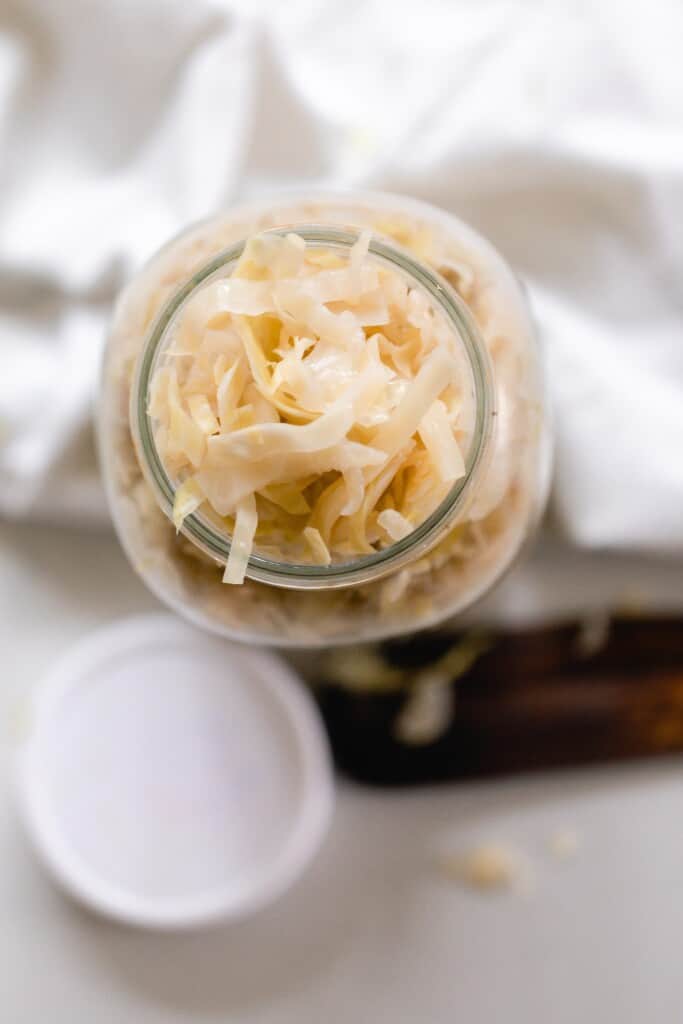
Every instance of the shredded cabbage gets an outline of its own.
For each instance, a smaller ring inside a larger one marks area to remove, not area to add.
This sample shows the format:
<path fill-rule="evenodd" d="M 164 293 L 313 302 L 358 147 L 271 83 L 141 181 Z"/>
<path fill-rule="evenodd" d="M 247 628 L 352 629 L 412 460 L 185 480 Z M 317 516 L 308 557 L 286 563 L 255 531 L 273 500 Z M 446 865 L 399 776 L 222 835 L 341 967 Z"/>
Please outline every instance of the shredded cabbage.
<path fill-rule="evenodd" d="M 177 529 L 201 505 L 233 535 L 223 581 L 241 584 L 255 543 L 272 558 L 323 565 L 371 553 L 407 537 L 433 511 L 465 469 L 463 450 L 471 421 L 472 390 L 457 336 L 422 291 L 407 285 L 403 277 L 369 255 L 370 232 L 363 232 L 346 256 L 338 250 L 308 247 L 298 235 L 260 235 L 249 239 L 231 277 L 211 282 L 188 299 L 151 383 L 149 406 L 157 449 L 176 486 L 173 519 Z"/>
<path fill-rule="evenodd" d="M 258 521 L 256 502 L 253 492 L 243 498 L 237 505 L 234 530 L 228 559 L 223 579 L 224 583 L 241 584 L 244 580 Z"/>
<path fill-rule="evenodd" d="M 340 511 L 340 515 L 345 516 L 351 516 L 359 509 L 362 503 L 365 491 L 363 472 L 358 467 L 348 469 L 343 475 L 343 479 L 345 487 L 344 497 L 345 501 Z"/>
<path fill-rule="evenodd" d="M 436 399 L 422 418 L 419 424 L 419 434 L 441 479 L 447 482 L 453 482 L 465 475 L 466 470 L 464 460 L 450 422 L 446 408 L 442 401 Z"/>
<path fill-rule="evenodd" d="M 182 406 L 176 372 L 172 369 L 168 376 L 168 446 L 172 453 L 185 455 L 193 467 L 197 468 L 201 465 L 206 449 L 206 439 L 204 433 L 191 418 Z"/>
<path fill-rule="evenodd" d="M 177 532 L 181 529 L 183 523 L 186 517 L 194 512 L 201 505 L 204 500 L 204 495 L 197 481 L 193 478 L 189 478 L 176 489 L 174 498 L 173 511 L 173 522 Z"/>
<path fill-rule="evenodd" d="M 204 434 L 207 436 L 219 432 L 219 424 L 207 396 L 203 394 L 193 394 L 188 397 L 187 402 L 190 414 Z"/>
<path fill-rule="evenodd" d="M 413 527 L 409 520 L 400 513 L 393 509 L 384 509 L 377 517 L 378 524 L 384 529 L 393 541 L 398 541 L 409 535 L 413 531 Z"/>
<path fill-rule="evenodd" d="M 304 528 L 303 534 L 309 546 L 316 564 L 327 565 L 331 564 L 331 557 L 328 548 L 323 539 L 319 531 L 313 527 L 309 526 Z"/>
<path fill-rule="evenodd" d="M 306 515 L 311 512 L 311 507 L 304 495 L 301 482 L 292 482 L 294 483 L 273 484 L 263 487 L 259 493 L 269 501 L 283 509 L 291 515 Z"/>

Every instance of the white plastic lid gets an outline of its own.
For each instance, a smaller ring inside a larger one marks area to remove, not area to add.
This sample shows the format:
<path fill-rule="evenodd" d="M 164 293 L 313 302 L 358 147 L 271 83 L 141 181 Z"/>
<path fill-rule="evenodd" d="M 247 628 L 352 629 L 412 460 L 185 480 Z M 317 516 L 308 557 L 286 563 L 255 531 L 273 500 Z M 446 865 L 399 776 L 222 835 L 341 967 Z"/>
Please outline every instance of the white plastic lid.
<path fill-rule="evenodd" d="M 240 917 L 274 899 L 302 872 L 323 838 L 332 807 L 332 775 L 326 738 L 314 702 L 286 667 L 274 657 L 207 635 L 171 616 L 154 616 L 120 621 L 88 637 L 55 666 L 37 692 L 30 732 L 19 758 L 21 809 L 40 857 L 59 882 L 76 897 L 105 915 L 145 927 L 180 928 Z"/>

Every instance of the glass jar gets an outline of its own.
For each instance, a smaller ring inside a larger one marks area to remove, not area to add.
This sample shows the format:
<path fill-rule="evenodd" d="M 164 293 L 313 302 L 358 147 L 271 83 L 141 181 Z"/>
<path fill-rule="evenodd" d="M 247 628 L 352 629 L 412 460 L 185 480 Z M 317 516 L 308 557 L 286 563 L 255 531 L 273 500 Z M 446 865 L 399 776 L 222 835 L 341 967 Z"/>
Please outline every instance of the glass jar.
<path fill-rule="evenodd" d="M 104 363 L 98 418 L 99 449 L 108 498 L 117 532 L 134 567 L 157 596 L 196 624 L 234 638 L 282 646 L 319 646 L 376 639 L 429 627 L 466 609 L 496 583 L 513 562 L 539 520 L 547 496 L 551 445 L 537 346 L 527 304 L 515 276 L 492 246 L 459 220 L 425 204 L 399 196 L 362 193 L 276 200 L 237 208 L 193 226 L 161 249 L 122 293 L 116 308 Z M 247 238 L 260 231 L 284 229 L 300 234 L 308 244 L 349 250 L 363 229 L 373 229 L 369 255 L 402 274 L 411 287 L 422 289 L 460 338 L 475 401 L 475 423 L 464 474 L 433 514 L 403 539 L 374 554 L 330 566 L 284 564 L 251 553 L 245 583 L 234 587 L 221 582 L 231 539 L 199 512 L 187 517 L 179 534 L 171 522 L 174 489 L 155 448 L 148 410 L 149 383 L 179 310 L 209 281 L 228 275 Z"/>

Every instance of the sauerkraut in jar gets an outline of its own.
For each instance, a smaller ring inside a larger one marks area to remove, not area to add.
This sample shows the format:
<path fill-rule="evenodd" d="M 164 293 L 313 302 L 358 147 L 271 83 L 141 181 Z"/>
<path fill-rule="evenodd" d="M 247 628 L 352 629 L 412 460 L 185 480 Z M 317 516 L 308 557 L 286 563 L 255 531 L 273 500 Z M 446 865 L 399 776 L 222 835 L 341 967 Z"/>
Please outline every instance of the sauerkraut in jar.
<path fill-rule="evenodd" d="M 311 646 L 365 640 L 427 628 L 469 607 L 506 572 L 539 519 L 547 493 L 550 445 L 538 356 L 528 310 L 518 283 L 497 251 L 454 217 L 404 197 L 364 194 L 275 201 L 229 211 L 191 228 L 160 251 L 125 290 L 117 306 L 105 359 L 99 417 L 100 452 L 111 509 L 121 541 L 136 570 L 162 600 L 204 627 L 241 639 L 281 645 Z"/>

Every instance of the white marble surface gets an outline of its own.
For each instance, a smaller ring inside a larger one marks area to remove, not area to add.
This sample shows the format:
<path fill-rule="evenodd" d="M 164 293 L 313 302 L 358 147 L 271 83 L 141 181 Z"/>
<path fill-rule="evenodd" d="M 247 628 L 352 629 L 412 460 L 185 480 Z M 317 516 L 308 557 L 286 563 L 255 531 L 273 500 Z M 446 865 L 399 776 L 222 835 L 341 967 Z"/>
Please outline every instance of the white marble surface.
<path fill-rule="evenodd" d="M 346 1024 L 350 1020 L 442 1024 L 574 1024 L 578 1021 L 629 1024 L 679 1020 L 683 991 L 680 946 L 683 917 L 683 765 L 675 761 L 635 768 L 591 771 L 510 783 L 480 784 L 388 795 L 341 786 L 333 829 L 313 869 L 284 900 L 245 924 L 189 936 L 161 936 L 133 932 L 91 917 L 61 895 L 38 867 L 19 829 L 10 797 L 10 767 L 26 696 L 52 658 L 93 625 L 156 606 L 128 569 L 112 537 L 24 527 L 0 527 L 0 649 L 2 653 L 2 797 L 0 801 L 0 1018 L 3 1024 L 186 1024 L 190 1021 L 253 1024 Z M 479 894 L 442 879 L 433 866 L 433 851 L 446 834 L 458 848 L 483 839 L 502 840 L 527 855 L 535 882 L 529 893 Z M 577 830 L 582 843 L 576 857 L 560 863 L 547 850 L 548 837 L 563 826 Z"/>

